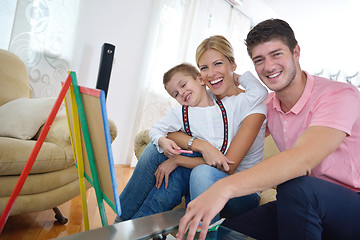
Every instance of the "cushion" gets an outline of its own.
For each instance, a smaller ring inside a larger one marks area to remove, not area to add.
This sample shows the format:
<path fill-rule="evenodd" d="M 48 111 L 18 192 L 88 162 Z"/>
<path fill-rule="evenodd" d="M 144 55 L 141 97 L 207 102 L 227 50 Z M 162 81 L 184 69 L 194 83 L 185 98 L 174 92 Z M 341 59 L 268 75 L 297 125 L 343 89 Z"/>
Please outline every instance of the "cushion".
<path fill-rule="evenodd" d="M 12 52 L 0 48 L 0 106 L 10 101 L 23 97 L 31 97 L 32 95 L 31 89 L 29 85 L 29 80 L 27 68 L 22 60 Z"/>
<path fill-rule="evenodd" d="M 57 145 L 63 147 L 71 145 L 70 133 L 68 128 L 68 124 L 67 117 L 65 114 L 58 114 L 54 120 L 49 131 L 47 135 L 46 134 L 45 142 L 49 142 Z M 36 141 L 39 137 L 43 129 L 43 125 L 32 139 Z"/>
<path fill-rule="evenodd" d="M 19 98 L 11 101 L 1 106 L 0 107 L 0 136 L 7 137 L 11 137 L 25 140 L 33 138 L 38 131 L 41 126 L 45 123 L 50 112 L 56 100 L 56 97 L 49 98 Z"/>
<path fill-rule="evenodd" d="M 137 158 L 138 159 L 145 148 L 150 141 L 149 132 L 148 128 L 147 130 L 143 130 L 136 135 L 134 142 L 134 149 L 135 155 Z"/>
<path fill-rule="evenodd" d="M 23 140 L 15 138 L 5 137 L 0 137 L 0 176 L 5 175 L 17 175 L 21 174 L 36 143 L 36 140 Z M 31 169 L 30 174 L 44 173 L 54 171 L 61 170 L 70 167 L 74 165 L 73 151 L 71 145 L 64 147 L 48 142 L 44 142 L 42 145 L 34 163 Z"/>

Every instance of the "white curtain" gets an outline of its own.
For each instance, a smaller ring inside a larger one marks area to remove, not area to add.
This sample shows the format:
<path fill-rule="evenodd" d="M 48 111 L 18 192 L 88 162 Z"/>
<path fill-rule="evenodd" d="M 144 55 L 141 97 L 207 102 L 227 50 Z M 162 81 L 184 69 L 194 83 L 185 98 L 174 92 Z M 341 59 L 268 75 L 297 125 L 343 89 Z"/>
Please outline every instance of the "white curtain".
<path fill-rule="evenodd" d="M 12 25 L 14 21 L 15 15 L 16 5 L 16 1 L 12 0 L 3 0 L 1 1 L 0 14 L 0 49 L 8 50 L 11 34 L 12 29 Z"/>
<path fill-rule="evenodd" d="M 244 45 L 244 40 L 251 27 L 251 20 L 224 0 L 162 0 L 156 2 L 158 10 L 153 22 L 153 34 L 150 38 L 148 47 L 152 49 L 149 57 L 148 66 L 144 75 L 147 83 L 147 91 L 145 95 L 141 109 L 138 112 L 138 128 L 134 129 L 135 134 L 145 129 L 149 129 L 154 123 L 164 116 L 169 109 L 178 105 L 176 101 L 171 98 L 165 90 L 162 83 L 162 77 L 165 72 L 172 67 L 183 62 L 187 62 L 196 66 L 195 57 L 196 47 L 205 39 L 212 35 L 223 35 L 230 41 L 234 48 L 235 54 L 235 59 L 238 65 L 238 72 L 241 73 L 250 68 L 251 64 Z M 135 166 L 137 161 L 134 156 L 130 165 Z M 133 145 L 129 150 L 129 156 L 133 156 Z"/>
<path fill-rule="evenodd" d="M 71 63 L 73 59 L 76 30 L 78 19 L 78 13 L 81 0 L 65 0 L 61 1 L 43 0 L 18 0 L 17 3 L 13 27 L 9 45 L 9 51 L 13 52 L 23 60 L 29 72 L 30 85 L 33 93 L 33 97 L 44 97 L 57 96 L 61 88 L 60 81 L 64 81 L 71 67 Z"/>

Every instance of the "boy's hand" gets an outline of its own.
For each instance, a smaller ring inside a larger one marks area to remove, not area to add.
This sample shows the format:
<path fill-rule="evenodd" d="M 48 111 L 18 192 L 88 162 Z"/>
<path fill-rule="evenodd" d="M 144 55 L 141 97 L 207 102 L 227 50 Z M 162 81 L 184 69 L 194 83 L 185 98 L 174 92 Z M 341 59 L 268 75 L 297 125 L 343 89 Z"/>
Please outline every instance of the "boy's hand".
<path fill-rule="evenodd" d="M 156 188 L 159 189 L 163 181 L 164 179 L 165 181 L 165 190 L 168 186 L 169 178 L 169 176 L 173 170 L 174 171 L 178 166 L 174 157 L 165 161 L 161 164 L 160 164 L 155 173 L 156 181 Z"/>
<path fill-rule="evenodd" d="M 241 75 L 237 74 L 234 72 L 233 74 L 233 78 L 234 82 L 237 87 L 240 85 L 238 81 L 238 79 L 239 79 Z"/>
<path fill-rule="evenodd" d="M 164 137 L 160 137 L 158 141 L 159 146 L 163 149 L 165 156 L 168 156 L 166 157 L 171 158 L 175 156 L 180 154 L 180 152 L 176 150 L 180 150 L 181 148 L 172 140 L 168 139 Z"/>

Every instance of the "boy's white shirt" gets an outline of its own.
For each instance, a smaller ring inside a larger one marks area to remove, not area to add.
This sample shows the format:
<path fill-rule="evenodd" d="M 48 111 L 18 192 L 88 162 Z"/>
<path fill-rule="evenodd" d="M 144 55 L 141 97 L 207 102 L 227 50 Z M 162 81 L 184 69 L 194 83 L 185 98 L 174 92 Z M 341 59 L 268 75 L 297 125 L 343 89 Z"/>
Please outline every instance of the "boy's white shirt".
<path fill-rule="evenodd" d="M 260 113 L 266 116 L 267 110 L 266 106 L 263 102 L 267 96 L 267 89 L 249 72 L 245 72 L 239 79 L 239 84 L 245 88 L 247 92 L 228 97 L 225 97 L 221 100 L 226 110 L 228 125 L 228 148 L 232 140 L 236 134 L 244 118 L 255 113 Z M 210 94 L 214 102 L 214 106 L 204 107 L 188 107 L 188 116 L 190 128 L 193 137 L 207 141 L 215 147 L 221 149 L 223 143 L 224 129 L 223 117 L 219 107 L 215 102 L 215 96 Z M 166 116 L 155 123 L 149 132 L 150 139 L 161 154 L 163 150 L 158 144 L 159 137 L 166 137 L 169 132 L 184 131 L 182 112 L 182 106 L 169 110 Z M 265 120 L 252 146 L 235 171 L 236 172 L 246 169 L 260 162 L 263 158 L 264 142 L 266 124 Z"/>

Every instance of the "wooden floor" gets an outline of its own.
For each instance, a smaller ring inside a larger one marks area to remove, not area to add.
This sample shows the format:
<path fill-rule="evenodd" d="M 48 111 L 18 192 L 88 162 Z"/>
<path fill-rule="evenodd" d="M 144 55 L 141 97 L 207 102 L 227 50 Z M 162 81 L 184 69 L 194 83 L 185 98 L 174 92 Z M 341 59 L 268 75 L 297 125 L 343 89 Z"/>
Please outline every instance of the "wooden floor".
<path fill-rule="evenodd" d="M 0 240 L 8 239 L 15 240 L 37 240 L 57 238 L 84 231 L 84 227 L 82 215 L 81 199 L 80 195 L 75 198 L 57 207 L 61 210 L 62 214 L 68 218 L 68 224 L 62 225 L 55 220 L 54 215 L 55 215 L 52 209 L 44 211 L 14 216 L 9 217 L 0 236 Z M 95 193 L 94 189 L 92 188 L 87 191 L 87 198 L 88 210 L 90 229 L 102 227 L 101 221 L 97 205 Z M 115 167 L 119 192 L 123 190 L 134 169 L 126 166 L 117 166 Z M 109 224 L 112 224 L 116 215 L 105 203 L 106 208 L 106 212 Z"/>

